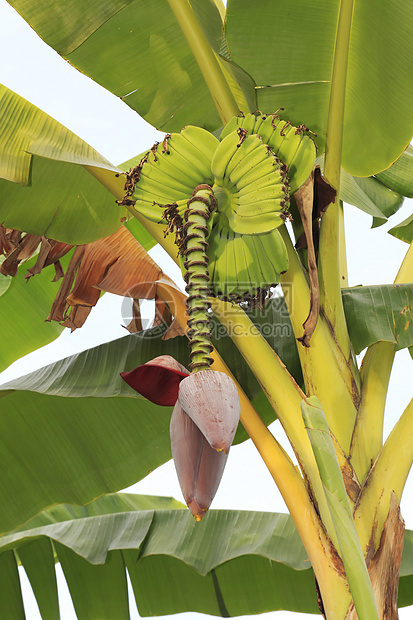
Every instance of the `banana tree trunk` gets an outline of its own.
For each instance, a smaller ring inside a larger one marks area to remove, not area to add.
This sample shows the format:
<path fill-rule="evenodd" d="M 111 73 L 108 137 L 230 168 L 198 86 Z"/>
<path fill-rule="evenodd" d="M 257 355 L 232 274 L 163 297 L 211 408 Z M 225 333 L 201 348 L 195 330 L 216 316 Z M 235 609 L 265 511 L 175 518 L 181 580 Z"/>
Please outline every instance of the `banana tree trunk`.
<path fill-rule="evenodd" d="M 372 557 L 367 557 L 368 568 L 373 587 L 380 620 L 397 620 L 399 616 L 397 602 L 399 578 L 403 547 L 405 526 L 395 494 L 392 493 L 389 512 L 382 531 L 379 547 Z M 345 620 L 357 620 L 358 616 L 352 603 L 345 616 Z"/>

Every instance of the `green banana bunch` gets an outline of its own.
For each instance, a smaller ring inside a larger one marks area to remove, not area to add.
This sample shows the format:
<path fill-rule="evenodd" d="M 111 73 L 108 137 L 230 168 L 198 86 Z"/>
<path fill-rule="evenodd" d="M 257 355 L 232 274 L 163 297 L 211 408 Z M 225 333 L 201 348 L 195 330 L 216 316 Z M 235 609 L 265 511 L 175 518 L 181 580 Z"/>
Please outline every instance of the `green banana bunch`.
<path fill-rule="evenodd" d="M 247 130 L 249 135 L 259 135 L 262 139 L 263 143 L 269 146 L 277 157 L 288 166 L 288 175 L 291 193 L 296 192 L 309 176 L 314 165 L 316 154 L 316 146 L 313 139 L 314 134 L 303 125 L 295 127 L 288 121 L 281 120 L 277 114 L 282 108 L 273 114 L 248 114 L 243 117 L 234 117 L 224 128 L 219 139 L 223 141 L 231 132 L 241 129 Z"/>
<path fill-rule="evenodd" d="M 123 202 L 152 221 L 159 222 L 162 216 L 169 222 L 166 233 L 175 230 L 178 248 L 182 244 L 185 230 L 183 219 L 195 187 L 206 184 L 212 188 L 217 206 L 208 224 L 209 246 L 205 245 L 213 293 L 235 301 L 264 299 L 271 286 L 279 282 L 280 274 L 288 269 L 287 252 L 277 228 L 290 217 L 288 209 L 290 192 L 295 192 L 308 177 L 313 167 L 316 153 L 314 141 L 305 126 L 295 127 L 278 117 L 277 113 L 266 115 L 258 113 L 234 118 L 224 127 L 219 141 L 210 133 L 199 127 L 187 126 L 179 133 L 167 134 L 163 142 L 154 145 L 128 174 L 125 186 L 126 195 Z M 188 273 L 184 258 L 181 262 L 183 274 Z"/>
<path fill-rule="evenodd" d="M 222 140 L 216 150 L 211 163 L 211 170 L 215 180 L 214 191 L 216 195 L 218 204 L 218 211 L 226 216 L 229 226 L 237 234 L 258 234 L 270 231 L 283 223 L 288 216 L 289 193 L 288 180 L 286 176 L 287 169 L 274 154 L 268 146 L 263 144 L 261 138 L 255 135 L 246 137 L 242 130 L 230 133 Z"/>
<path fill-rule="evenodd" d="M 157 143 L 144 155 L 139 164 L 128 173 L 125 188 L 127 195 L 124 199 L 138 212 L 154 222 L 158 222 L 161 218 L 166 205 L 176 204 L 180 215 L 182 216 L 192 195 L 194 187 L 204 183 L 212 184 L 210 162 L 218 144 L 217 137 L 202 128 L 187 125 L 180 133 L 167 134 L 162 143 Z"/>

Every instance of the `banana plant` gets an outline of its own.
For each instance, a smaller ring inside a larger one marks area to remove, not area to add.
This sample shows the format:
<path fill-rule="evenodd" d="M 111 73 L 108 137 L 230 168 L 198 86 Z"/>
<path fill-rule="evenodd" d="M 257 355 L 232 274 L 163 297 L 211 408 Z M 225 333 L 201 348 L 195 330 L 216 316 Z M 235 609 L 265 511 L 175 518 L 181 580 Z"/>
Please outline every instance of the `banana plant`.
<path fill-rule="evenodd" d="M 22 266 L 41 247 L 29 266 L 29 287 L 36 281 L 40 291 L 30 319 L 31 332 L 42 314 L 59 325 L 7 348 L 6 362 L 55 337 L 63 325 L 79 328 L 102 290 L 133 297 L 137 313 L 140 298 L 156 298 L 159 322 L 172 324 L 157 337 L 139 329 L 139 315 L 134 316 L 132 335 L 3 386 L 4 445 L 0 457 L 14 476 L 2 482 L 1 568 L 10 586 L 4 600 L 15 617 L 23 617 L 16 565 L 25 566 L 44 618 L 58 618 L 53 567 L 54 553 L 66 572 L 78 618 L 100 617 L 100 603 L 87 600 L 88 584 L 116 579 L 118 603 L 112 617 L 128 617 L 123 590 L 127 565 L 140 611 L 149 615 L 194 610 L 226 616 L 284 608 L 321 614 L 329 620 L 398 618 L 398 604 L 411 604 L 411 531 L 405 534 L 399 503 L 412 462 L 413 400 L 383 442 L 384 407 L 395 352 L 412 345 L 413 255 L 411 217 L 391 231 L 410 246 L 392 285 L 348 289 L 343 223 L 343 199 L 365 210 L 379 226 L 413 193 L 411 90 L 412 53 L 405 42 L 412 39 L 413 18 L 406 4 L 307 1 L 229 0 L 226 10 L 220 0 L 163 0 L 102 3 L 14 0 L 10 3 L 52 48 L 167 134 L 163 139 L 118 168 L 27 101 L 2 87 L 0 242 L 4 256 L 1 304 L 21 298 Z M 226 532 L 224 522 L 237 522 L 237 514 L 222 517 L 209 507 L 221 476 L 230 444 L 251 437 L 291 513 L 288 524 L 252 513 L 223 552 L 221 538 L 211 539 L 208 531 Z M 171 449 L 186 501 L 199 524 L 189 522 L 184 507 L 171 502 L 106 495 L 81 511 L 67 504 L 86 504 L 136 481 L 170 458 Z M 274 308 L 273 290 L 280 285 L 294 338 L 266 337 L 260 316 Z M 144 252 L 157 241 L 181 267 L 188 294 L 180 292 Z M 293 543 L 302 561 L 283 558 L 262 533 Z M 296 466 L 267 428 L 277 417 L 296 457 Z M 87 526 L 98 546 L 58 532 L 61 521 L 69 521 L 75 533 Z M 59 290 L 45 283 L 43 268 L 53 265 L 64 278 Z M 151 569 L 165 576 L 165 595 L 150 582 Z M 213 418 L 225 425 L 225 443 L 211 431 Z M 301 601 L 282 594 L 294 584 L 305 592 Z M 188 540 L 183 551 L 175 548 L 168 531 Z M 214 324 L 226 329 L 224 343 L 213 338 Z M 123 512 L 132 520 L 137 534 L 129 538 Z M 170 356 L 167 369 L 159 370 L 159 356 Z M 176 578 L 185 592 L 174 601 Z M 68 259 L 52 252 L 61 243 Z M 262 583 L 248 584 L 254 570 Z M 310 572 L 300 576 L 308 557 Z M 44 566 L 40 579 L 32 567 Z M 356 356 L 366 348 L 360 367 Z M 8 325 L 4 335 L 14 342 Z"/>

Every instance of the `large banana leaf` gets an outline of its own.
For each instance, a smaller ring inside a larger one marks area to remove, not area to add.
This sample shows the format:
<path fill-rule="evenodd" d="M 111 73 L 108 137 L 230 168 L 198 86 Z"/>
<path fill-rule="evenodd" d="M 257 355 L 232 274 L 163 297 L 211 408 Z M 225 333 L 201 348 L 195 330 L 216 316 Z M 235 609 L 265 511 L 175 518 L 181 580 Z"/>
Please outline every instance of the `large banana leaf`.
<path fill-rule="evenodd" d="M 388 341 L 396 344 L 396 349 L 413 346 L 413 319 L 412 315 L 413 299 L 413 284 L 404 284 L 402 285 L 384 285 L 357 287 L 344 289 L 342 295 L 345 313 L 350 337 L 354 349 L 357 355 L 366 347 L 378 341 Z"/>
<path fill-rule="evenodd" d="M 251 75 L 256 82 L 258 108 L 266 112 L 284 107 L 286 117 L 295 125 L 303 123 L 318 134 L 319 145 L 323 146 L 326 134 L 333 61 L 335 50 L 339 0 L 322 1 L 318 0 L 257 0 L 253 3 L 248 0 L 227 0 L 226 40 L 232 59 Z M 342 164 L 347 171 L 356 176 L 370 176 L 387 168 L 399 157 L 410 141 L 413 131 L 411 108 L 413 82 L 410 78 L 413 70 L 413 48 L 406 43 L 413 38 L 413 13 L 407 0 L 396 3 L 383 0 L 355 2 L 350 40 L 345 100 Z"/>
<path fill-rule="evenodd" d="M 126 213 L 115 202 L 113 196 L 84 169 L 84 165 L 102 168 L 115 173 L 119 170 L 111 164 L 69 130 L 27 101 L 0 84 L 0 222 L 6 227 L 40 235 L 67 243 L 82 244 L 107 236 L 119 228 L 121 218 Z"/>
<path fill-rule="evenodd" d="M 0 516 L 0 532 L 11 530 L 50 504 L 65 502 L 84 504 L 105 493 L 125 488 L 146 476 L 148 472 L 171 458 L 169 434 L 170 408 L 157 406 L 140 397 L 121 380 L 119 371 L 128 370 L 161 354 L 173 356 L 183 364 L 188 365 L 188 353 L 187 338 L 181 337 L 166 341 L 160 340 L 165 328 L 157 328 L 113 341 L 57 362 L 2 386 L 2 405 L 0 415 L 0 462 L 4 471 L 9 473 L 0 479 L 0 500 L 3 507 Z M 217 333 L 216 345 L 255 406 L 267 425 L 274 420 L 275 415 L 254 377 L 230 339 Z M 248 437 L 240 426 L 235 442 L 243 441 Z M 274 341 L 280 338 L 275 334 Z"/>
<path fill-rule="evenodd" d="M 237 615 L 283 609 L 318 613 L 313 571 L 291 519 L 288 515 L 237 511 L 211 511 L 201 524 L 196 523 L 184 507 L 173 500 L 120 494 L 106 496 L 83 508 L 63 505 L 53 507 L 42 513 L 14 532 L 0 538 L 0 550 L 10 554 L 6 576 L 15 572 L 15 561 L 10 551 L 14 550 L 28 572 L 37 601 L 42 601 L 48 619 L 52 620 L 56 599 L 52 548 L 61 562 L 79 620 L 95 618 L 106 608 L 106 617 L 129 618 L 125 580 L 125 564 L 130 575 L 140 615 L 156 615 L 194 610 L 215 615 Z M 10 604 L 18 592 L 17 587 L 2 599 L 3 604 Z M 32 569 L 41 556 L 43 560 L 41 577 Z M 89 596 L 92 590 L 97 596 Z"/>
<path fill-rule="evenodd" d="M 318 614 L 313 571 L 292 520 L 288 515 L 245 511 L 211 510 L 201 523 L 196 523 L 182 504 L 168 498 L 122 494 L 104 496 L 85 507 L 58 505 L 46 510 L 12 533 L 0 537 L 3 582 L 14 584 L 1 596 L 0 613 L 5 617 L 4 610 L 9 608 L 20 609 L 21 600 L 15 562 L 21 562 L 28 575 L 42 615 L 45 620 L 58 620 L 58 607 L 53 552 L 62 566 L 79 620 L 106 617 L 124 620 L 129 619 L 125 566 L 129 573 L 140 615 L 157 615 L 190 611 L 197 611 L 219 616 L 235 616 L 283 609 Z M 412 532 L 406 531 L 399 590 L 399 606 L 412 604 L 413 544 Z M 12 618 L 25 617 L 17 614 Z"/>
<path fill-rule="evenodd" d="M 115 199 L 83 166 L 103 169 L 114 176 L 120 171 L 82 140 L 48 115 L 4 86 L 0 85 L 0 222 L 5 226 L 71 244 L 84 244 L 109 235 L 120 228 L 121 220 L 127 213 L 124 209 L 115 204 Z M 134 234 L 147 250 L 156 243 L 139 222 L 135 221 L 131 224 Z"/>
<path fill-rule="evenodd" d="M 166 131 L 180 131 L 184 125 L 192 124 L 215 130 L 222 124 L 214 103 L 190 49 L 166 0 L 108 0 L 104 2 L 97 0 L 86 3 L 81 0 L 54 0 L 11 0 L 11 4 L 47 43 L 79 69 L 119 97 L 153 125 Z M 210 45 L 217 54 L 220 48 L 223 27 L 220 12 L 212 0 L 193 0 L 191 4 Z M 251 106 L 255 105 L 254 85 L 250 77 L 239 68 L 231 66 L 230 62 L 222 60 L 225 71 L 229 71 L 231 80 L 238 80 L 236 96 L 240 104 L 247 98 Z"/>

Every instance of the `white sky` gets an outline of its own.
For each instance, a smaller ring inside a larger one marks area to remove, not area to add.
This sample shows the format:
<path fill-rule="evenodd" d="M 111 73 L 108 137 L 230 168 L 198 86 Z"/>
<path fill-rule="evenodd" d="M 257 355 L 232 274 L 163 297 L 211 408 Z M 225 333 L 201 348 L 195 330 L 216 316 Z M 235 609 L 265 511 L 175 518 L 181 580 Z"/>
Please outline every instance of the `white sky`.
<path fill-rule="evenodd" d="M 4 0 L 0 0 L 0 56 L 3 60 L 0 66 L 0 82 L 37 105 L 77 134 L 113 163 L 118 164 L 143 151 L 161 136 L 122 102 L 78 72 L 43 43 Z M 389 225 L 370 231 L 371 218 L 353 207 L 346 206 L 346 234 L 348 242 L 348 261 L 350 286 L 358 284 L 382 284 L 392 282 L 407 248 L 405 244 L 387 234 L 386 230 L 411 214 L 413 201 L 406 202 Z M 214 508 L 231 508 L 285 512 L 286 508 L 268 472 L 251 443 L 247 442 L 232 449 L 224 476 L 213 504 Z M 105 294 L 85 326 L 71 335 L 66 329 L 58 340 L 18 362 L 0 375 L 0 383 L 73 353 L 124 335 L 120 308 L 122 299 Z M 407 350 L 397 354 L 387 402 L 385 430 L 387 434 L 411 398 L 411 380 L 413 364 Z M 131 489 L 135 492 L 174 496 L 183 500 L 172 464 L 167 463 Z M 75 620 L 72 604 L 59 566 L 59 587 L 62 620 Z M 412 477 L 410 476 L 402 502 L 402 512 L 408 528 L 413 529 Z M 162 250 L 156 248 L 150 253 L 164 270 L 177 281 L 180 277 L 177 267 Z M 40 620 L 36 604 L 22 575 L 28 620 Z M 268 615 L 269 620 L 303 620 L 314 616 L 284 612 L 273 612 Z M 401 620 L 412 618 L 413 606 L 399 611 Z M 270 429 L 287 448 L 278 424 L 274 423 Z M 132 618 L 139 617 L 132 601 Z M 192 619 L 200 614 L 188 614 Z"/>

